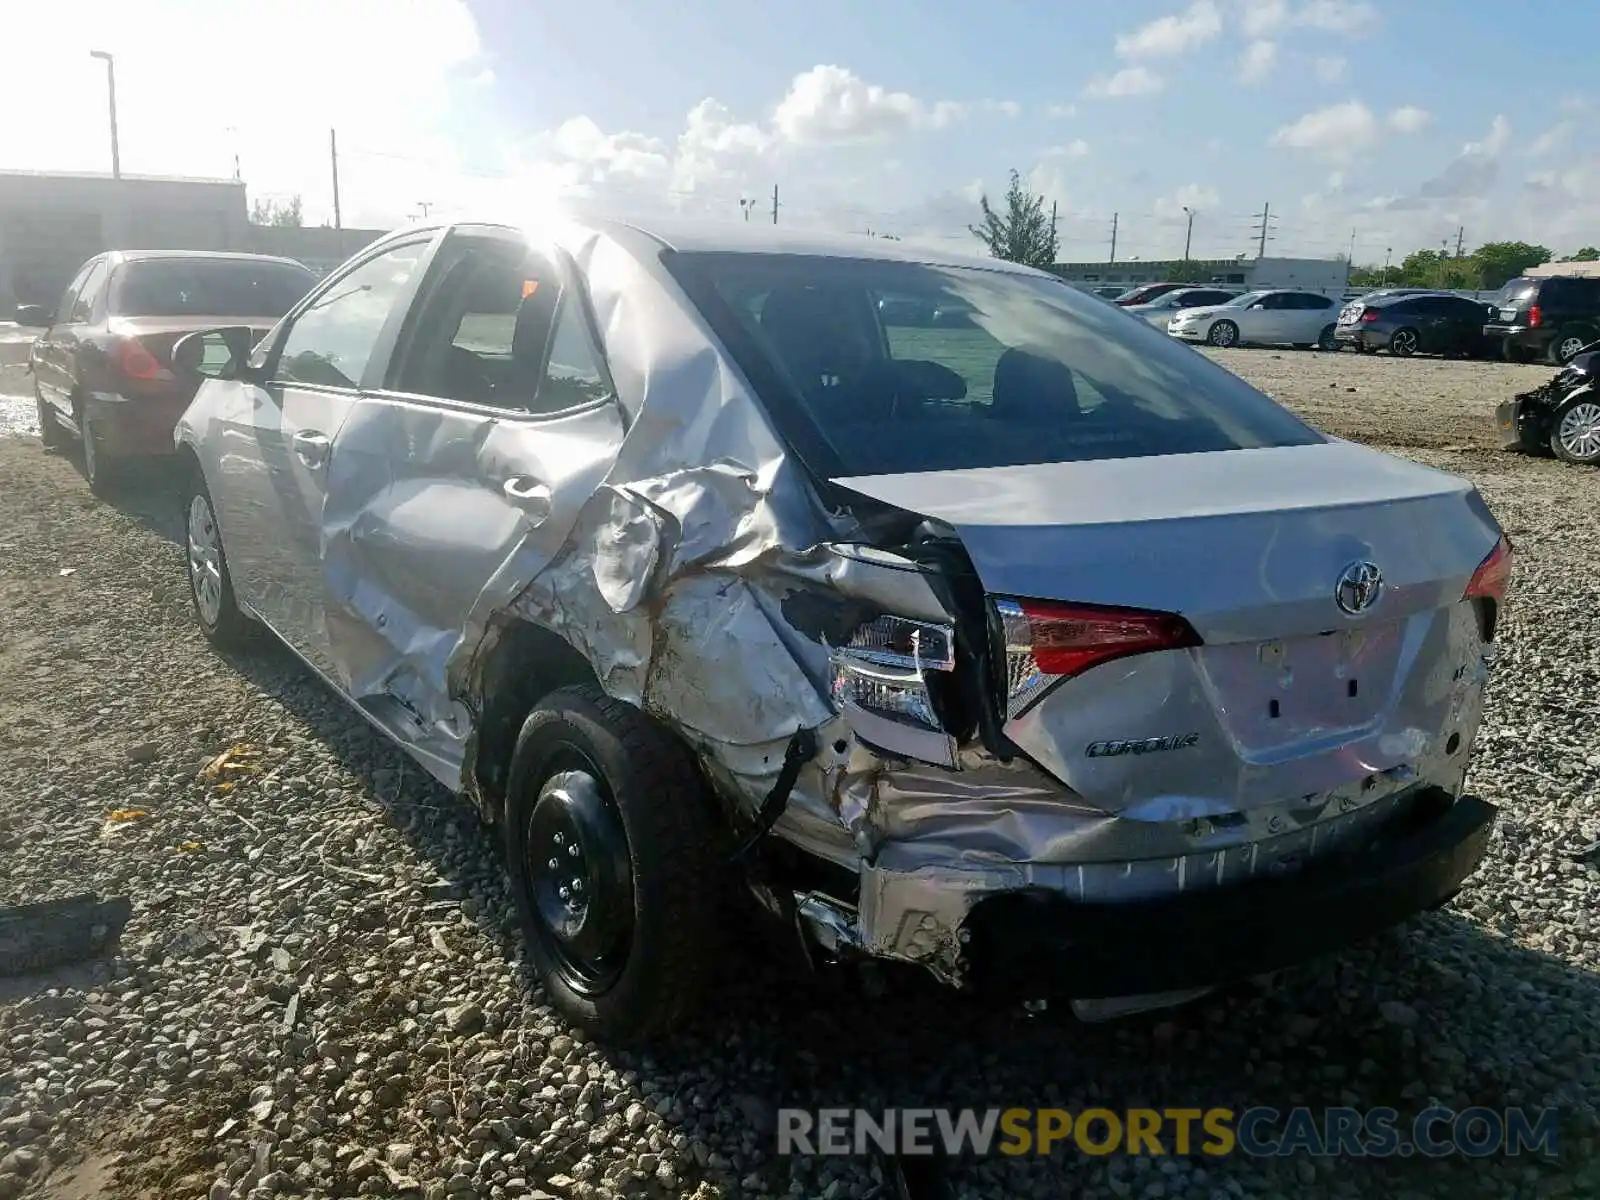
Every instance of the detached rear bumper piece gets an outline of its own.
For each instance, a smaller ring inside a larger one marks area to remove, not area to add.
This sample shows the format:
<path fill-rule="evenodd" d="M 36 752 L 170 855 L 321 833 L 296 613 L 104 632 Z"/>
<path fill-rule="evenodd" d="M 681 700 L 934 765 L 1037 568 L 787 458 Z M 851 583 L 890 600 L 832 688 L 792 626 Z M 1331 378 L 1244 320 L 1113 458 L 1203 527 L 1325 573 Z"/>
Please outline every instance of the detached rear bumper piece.
<path fill-rule="evenodd" d="M 1523 402 L 1519 397 L 1497 404 L 1496 413 L 1496 428 L 1503 449 L 1523 449 L 1522 424 L 1525 416 Z"/>
<path fill-rule="evenodd" d="M 1362 851 L 1332 857 L 1294 875 L 1166 899 L 1112 905 L 1076 903 L 1049 891 L 1010 892 L 979 902 L 966 921 L 971 980 L 980 990 L 1015 996 L 1095 999 L 1214 986 L 1290 966 L 1350 945 L 1450 899 L 1485 854 L 1497 809 L 1473 795 L 1450 802 L 1449 794 L 1435 790 L 1401 825 L 1391 827 Z"/>

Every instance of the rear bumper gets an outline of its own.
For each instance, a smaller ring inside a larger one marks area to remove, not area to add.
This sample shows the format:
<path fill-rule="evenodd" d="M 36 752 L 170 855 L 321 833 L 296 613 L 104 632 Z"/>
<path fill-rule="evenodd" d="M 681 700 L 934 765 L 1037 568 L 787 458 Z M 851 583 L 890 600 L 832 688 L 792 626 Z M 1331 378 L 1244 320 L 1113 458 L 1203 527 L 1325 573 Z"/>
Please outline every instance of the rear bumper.
<path fill-rule="evenodd" d="M 1335 338 L 1338 343 L 1363 348 L 1379 349 L 1387 345 L 1388 337 L 1373 334 L 1358 326 L 1335 326 Z"/>
<path fill-rule="evenodd" d="M 1483 337 L 1493 345 L 1516 347 L 1538 353 L 1547 351 L 1557 332 L 1553 326 L 1532 327 L 1519 325 L 1493 323 L 1483 326 Z"/>
<path fill-rule="evenodd" d="M 158 394 L 130 397 L 115 393 L 93 392 L 84 401 L 85 410 L 91 419 L 96 438 L 97 449 L 103 457 L 128 458 L 158 457 L 172 454 L 174 450 L 174 428 L 188 405 L 189 397 L 169 394 Z"/>
<path fill-rule="evenodd" d="M 964 929 L 970 981 L 984 991 L 1013 995 L 1092 999 L 1210 987 L 1293 965 L 1349 945 L 1450 899 L 1484 856 L 1496 814 L 1495 807 L 1472 795 L 1451 802 L 1448 793 L 1436 788 L 1406 821 L 1360 851 L 1329 858 L 1292 876 L 1157 900 L 1112 905 L 1076 903 L 1052 892 L 1026 891 L 993 896 L 974 907 Z"/>

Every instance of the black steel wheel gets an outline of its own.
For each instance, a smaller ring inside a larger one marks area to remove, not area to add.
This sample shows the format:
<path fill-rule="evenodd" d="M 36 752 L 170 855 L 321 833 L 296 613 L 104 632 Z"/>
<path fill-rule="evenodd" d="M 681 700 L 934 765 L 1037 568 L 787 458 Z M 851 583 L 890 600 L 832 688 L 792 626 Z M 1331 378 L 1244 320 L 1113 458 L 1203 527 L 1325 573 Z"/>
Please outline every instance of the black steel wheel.
<path fill-rule="evenodd" d="M 569 1018 L 602 1036 L 624 1042 L 649 1040 L 693 1013 L 720 945 L 717 897 L 719 827 L 689 750 L 643 711 L 608 696 L 595 685 L 558 688 L 527 716 L 512 754 L 503 824 L 508 870 L 534 968 L 551 999 Z"/>

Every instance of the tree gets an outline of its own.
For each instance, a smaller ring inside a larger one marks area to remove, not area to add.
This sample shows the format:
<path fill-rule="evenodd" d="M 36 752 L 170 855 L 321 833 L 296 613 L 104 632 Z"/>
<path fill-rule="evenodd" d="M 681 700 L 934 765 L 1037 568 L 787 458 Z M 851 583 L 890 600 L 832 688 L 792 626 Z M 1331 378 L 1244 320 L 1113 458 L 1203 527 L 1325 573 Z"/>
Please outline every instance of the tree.
<path fill-rule="evenodd" d="M 253 224 L 281 227 L 301 227 L 303 223 L 303 209 L 301 196 L 297 193 L 286 202 L 280 202 L 269 199 L 258 199 L 252 205 L 250 220 Z"/>
<path fill-rule="evenodd" d="M 1170 282 L 1196 284 L 1209 282 L 1211 273 L 1208 265 L 1192 259 L 1176 261 L 1167 275 Z"/>
<path fill-rule="evenodd" d="M 1058 239 L 1051 217 L 1044 212 L 1043 197 L 1024 188 L 1017 170 L 1011 170 L 1004 216 L 992 210 L 986 194 L 980 198 L 982 221 L 980 225 L 969 226 L 969 230 L 984 243 L 995 257 L 1009 261 L 1046 269 L 1055 264 L 1058 248 Z"/>
<path fill-rule="evenodd" d="M 1510 279 L 1522 274 L 1527 268 L 1551 261 L 1553 256 L 1549 248 L 1521 242 L 1492 242 L 1480 246 L 1472 256 L 1478 266 L 1478 286 L 1485 290 L 1498 289 Z"/>
<path fill-rule="evenodd" d="M 1584 262 L 1600 261 L 1600 249 L 1593 246 L 1587 246 L 1579 249 L 1576 253 L 1561 261 Z"/>

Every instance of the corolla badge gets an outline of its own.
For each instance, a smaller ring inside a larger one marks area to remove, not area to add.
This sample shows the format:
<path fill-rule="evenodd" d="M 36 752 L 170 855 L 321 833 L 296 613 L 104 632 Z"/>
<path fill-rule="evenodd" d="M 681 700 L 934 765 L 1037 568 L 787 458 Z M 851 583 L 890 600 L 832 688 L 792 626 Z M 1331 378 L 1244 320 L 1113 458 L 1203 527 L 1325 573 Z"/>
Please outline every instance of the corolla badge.
<path fill-rule="evenodd" d="M 1379 568 L 1371 561 L 1357 561 L 1347 566 L 1340 575 L 1335 590 L 1335 599 L 1339 608 L 1347 614 L 1358 615 L 1372 608 L 1380 597 L 1383 585 L 1383 577 Z"/>

